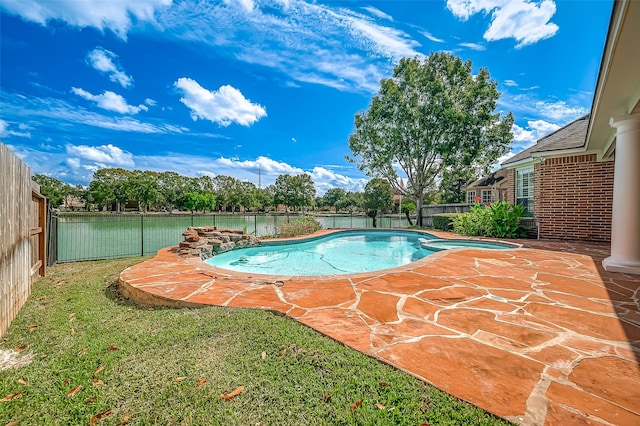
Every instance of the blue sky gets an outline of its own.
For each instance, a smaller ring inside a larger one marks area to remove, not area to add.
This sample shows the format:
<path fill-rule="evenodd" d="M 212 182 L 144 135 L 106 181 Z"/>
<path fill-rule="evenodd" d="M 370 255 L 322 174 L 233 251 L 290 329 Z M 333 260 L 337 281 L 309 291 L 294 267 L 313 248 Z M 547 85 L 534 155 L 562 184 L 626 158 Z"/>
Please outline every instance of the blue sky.
<path fill-rule="evenodd" d="M 612 4 L 611 0 L 535 1 L 522 0 L 362 1 L 236 0 L 208 1 L 186 0 L 2 0 L 0 7 L 0 138 L 37 173 L 44 173 L 74 184 L 88 184 L 94 171 L 102 167 L 172 171 L 191 176 L 226 174 L 258 184 L 259 167 L 263 186 L 272 183 L 279 174 L 310 172 L 320 194 L 331 186 L 360 191 L 367 178 L 345 159 L 355 113 L 366 109 L 382 78 L 389 77 L 399 58 L 428 55 L 431 51 L 448 51 L 473 62 L 473 68 L 487 67 L 502 93 L 498 111 L 515 113 L 513 154 L 590 110 Z"/>

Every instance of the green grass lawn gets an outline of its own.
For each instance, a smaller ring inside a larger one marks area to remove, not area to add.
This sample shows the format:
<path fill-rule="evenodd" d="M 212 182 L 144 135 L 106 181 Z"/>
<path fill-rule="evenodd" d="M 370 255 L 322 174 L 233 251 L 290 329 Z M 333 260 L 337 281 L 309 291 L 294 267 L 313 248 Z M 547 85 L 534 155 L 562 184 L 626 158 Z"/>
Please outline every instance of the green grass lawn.
<path fill-rule="evenodd" d="M 96 423 L 102 425 L 306 425 L 363 424 L 368 425 L 509 424 L 465 402 L 459 401 L 411 376 L 346 347 L 292 320 L 267 311 L 216 307 L 200 309 L 154 309 L 138 306 L 120 298 L 117 292 L 117 277 L 123 269 L 142 260 L 137 258 L 58 265 L 49 269 L 48 276 L 35 282 L 31 296 L 0 342 L 0 350 L 22 348 L 19 354 L 32 354 L 32 362 L 26 366 L 0 371 L 0 400 L 0 424 L 67 425 Z M 242 386 L 242 391 L 231 399 L 220 398 Z"/>

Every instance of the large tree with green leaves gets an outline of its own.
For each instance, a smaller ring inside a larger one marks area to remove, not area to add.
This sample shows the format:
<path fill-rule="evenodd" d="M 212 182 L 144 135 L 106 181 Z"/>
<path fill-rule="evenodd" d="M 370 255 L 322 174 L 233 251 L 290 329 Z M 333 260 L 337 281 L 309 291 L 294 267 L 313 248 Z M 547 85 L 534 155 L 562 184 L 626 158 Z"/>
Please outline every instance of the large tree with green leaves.
<path fill-rule="evenodd" d="M 363 197 L 364 199 L 364 206 L 367 212 L 367 215 L 373 219 L 373 227 L 376 228 L 376 220 L 378 212 L 384 212 L 393 206 L 393 193 L 391 185 L 386 179 L 378 178 L 372 179 L 366 184 Z"/>
<path fill-rule="evenodd" d="M 315 197 L 316 193 L 313 181 L 310 175 L 306 174 L 293 175 L 285 174 L 277 177 L 273 185 L 274 204 L 281 204 L 290 207 L 297 208 L 312 205 Z"/>
<path fill-rule="evenodd" d="M 386 178 L 397 192 L 415 199 L 419 213 L 425 196 L 437 188 L 445 170 L 472 168 L 480 173 L 485 172 L 506 152 L 513 137 L 511 131 L 513 116 L 509 113 L 502 117 L 495 112 L 499 95 L 496 81 L 492 80 L 487 69 L 481 67 L 474 76 L 471 61 L 464 62 L 459 58 L 447 53 L 433 53 L 421 62 L 418 58 L 401 60 L 395 68 L 391 78 L 382 80 L 380 89 L 367 110 L 355 115 L 355 129 L 349 139 L 349 145 L 354 157 L 347 157 L 370 176 Z M 402 181 L 399 170 L 406 176 L 406 186 Z"/>

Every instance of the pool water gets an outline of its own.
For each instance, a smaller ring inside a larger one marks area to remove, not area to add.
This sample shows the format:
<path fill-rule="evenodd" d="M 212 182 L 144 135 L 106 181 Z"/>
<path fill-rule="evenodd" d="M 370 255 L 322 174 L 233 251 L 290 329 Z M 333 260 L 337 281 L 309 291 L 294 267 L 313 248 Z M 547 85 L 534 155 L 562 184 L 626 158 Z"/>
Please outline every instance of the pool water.
<path fill-rule="evenodd" d="M 463 245 L 453 246 L 430 246 L 429 241 L 444 242 L 429 234 L 420 232 L 396 230 L 343 231 L 301 242 L 267 242 L 258 247 L 239 249 L 220 254 L 206 260 L 206 263 L 220 268 L 249 273 L 296 276 L 313 276 L 362 273 L 392 268 L 414 262 L 437 251 L 444 249 L 470 246 L 484 248 L 510 248 L 503 245 L 498 246 L 483 242 L 475 242 L 471 245 L 465 240 Z"/>

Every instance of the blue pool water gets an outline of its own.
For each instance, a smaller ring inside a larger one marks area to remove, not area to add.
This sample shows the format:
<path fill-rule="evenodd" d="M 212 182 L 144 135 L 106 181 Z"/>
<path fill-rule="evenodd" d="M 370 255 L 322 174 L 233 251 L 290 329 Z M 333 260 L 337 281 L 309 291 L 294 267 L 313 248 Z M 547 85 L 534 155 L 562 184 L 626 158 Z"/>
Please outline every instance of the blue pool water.
<path fill-rule="evenodd" d="M 206 260 L 208 264 L 225 269 L 250 273 L 296 276 L 311 276 L 360 273 L 392 268 L 414 262 L 434 252 L 453 247 L 428 246 L 429 240 L 440 241 L 431 235 L 419 232 L 395 230 L 359 231 L 343 231 L 301 242 L 263 243 L 260 247 L 239 249 L 220 254 Z M 485 244 L 484 248 L 508 248 L 504 246 L 492 247 Z"/>

